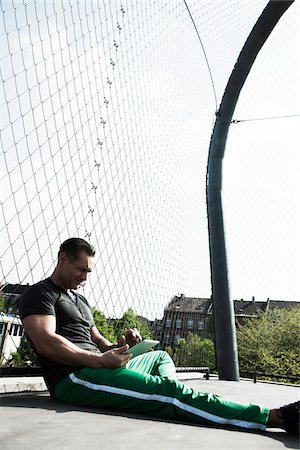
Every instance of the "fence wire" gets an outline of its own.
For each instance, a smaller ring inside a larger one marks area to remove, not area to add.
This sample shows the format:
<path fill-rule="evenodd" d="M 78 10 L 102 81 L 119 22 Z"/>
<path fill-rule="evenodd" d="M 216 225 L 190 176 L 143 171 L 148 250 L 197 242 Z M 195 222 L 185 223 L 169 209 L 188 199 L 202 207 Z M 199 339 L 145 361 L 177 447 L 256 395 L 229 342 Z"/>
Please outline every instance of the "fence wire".
<path fill-rule="evenodd" d="M 207 154 L 214 116 L 232 67 L 247 36 L 267 2 L 206 2 L 173 0 L 121 1 L 6 1 L 1 2 L 1 173 L 1 247 L 0 258 L 2 286 L 31 284 L 50 275 L 55 266 L 58 248 L 62 241 L 73 236 L 83 237 L 96 246 L 96 268 L 83 289 L 90 303 L 112 320 L 120 317 L 129 308 L 148 320 L 162 319 L 165 309 L 173 297 L 182 293 L 189 297 L 211 298 L 205 193 Z"/>

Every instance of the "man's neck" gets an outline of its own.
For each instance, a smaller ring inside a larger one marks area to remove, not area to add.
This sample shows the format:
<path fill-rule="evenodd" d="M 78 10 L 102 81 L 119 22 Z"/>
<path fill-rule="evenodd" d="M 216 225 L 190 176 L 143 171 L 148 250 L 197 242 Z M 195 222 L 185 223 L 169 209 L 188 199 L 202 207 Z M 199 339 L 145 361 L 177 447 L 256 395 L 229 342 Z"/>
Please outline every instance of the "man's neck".
<path fill-rule="evenodd" d="M 64 286 L 64 285 L 56 271 L 54 271 L 52 275 L 50 277 L 51 280 L 54 284 L 62 289 L 69 294 L 70 291 L 71 290 Z"/>

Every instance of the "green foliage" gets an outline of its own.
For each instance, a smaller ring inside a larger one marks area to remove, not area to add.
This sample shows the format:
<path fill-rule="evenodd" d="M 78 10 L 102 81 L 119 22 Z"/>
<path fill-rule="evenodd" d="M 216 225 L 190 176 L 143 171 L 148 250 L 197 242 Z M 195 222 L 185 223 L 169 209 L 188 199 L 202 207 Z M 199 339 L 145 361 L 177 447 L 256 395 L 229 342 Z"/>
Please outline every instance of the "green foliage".
<path fill-rule="evenodd" d="M 267 312 L 263 312 L 256 318 L 250 319 L 243 325 L 238 326 L 237 331 L 240 372 L 260 372 L 272 374 L 296 375 L 299 374 L 300 325 L 300 308 L 290 308 L 288 309 L 273 309 Z M 281 381 L 287 381 L 285 378 Z"/>
<path fill-rule="evenodd" d="M 38 365 L 39 367 L 39 363 L 36 354 L 34 353 L 30 344 L 26 337 L 24 336 L 21 341 L 21 343 L 17 351 L 11 354 L 9 361 L 4 365 L 19 366 L 24 366 L 28 365 L 29 366 L 34 365 L 32 366 Z"/>
<path fill-rule="evenodd" d="M 205 321 L 205 337 L 208 339 L 212 339 L 210 340 L 214 341 L 214 320 L 213 315 L 211 315 L 207 317 Z"/>
<path fill-rule="evenodd" d="M 122 318 L 116 321 L 115 328 L 115 333 L 118 338 L 127 330 L 131 328 L 137 328 L 140 332 L 143 339 L 152 338 L 152 331 L 146 320 L 140 319 L 134 311 L 134 310 L 130 308 L 123 314 Z"/>
<path fill-rule="evenodd" d="M 152 332 L 147 322 L 137 316 L 133 309 L 128 309 L 123 315 L 121 319 L 115 320 L 114 325 L 110 325 L 103 312 L 99 311 L 94 307 L 92 307 L 93 316 L 94 318 L 95 324 L 100 333 L 112 343 L 116 343 L 122 334 L 126 331 L 131 328 L 137 328 L 140 332 L 143 338 L 152 338 Z"/>
<path fill-rule="evenodd" d="M 171 358 L 173 357 L 174 353 L 174 351 L 171 346 L 167 346 L 165 349 L 165 350 L 169 355 Z"/>
<path fill-rule="evenodd" d="M 191 367 L 202 366 L 206 366 L 211 368 L 215 368 L 215 353 L 213 341 L 209 339 L 203 339 L 199 336 L 195 334 L 189 333 L 186 339 L 180 339 L 179 343 L 179 347 L 176 351 L 174 358 L 176 365 L 181 366 Z"/>
<path fill-rule="evenodd" d="M 0 312 L 2 312 L 6 314 L 7 312 L 7 308 L 4 297 L 2 292 L 0 292 Z"/>
<path fill-rule="evenodd" d="M 91 307 L 95 324 L 98 330 L 101 334 L 102 335 L 111 342 L 116 344 L 117 340 L 113 326 L 109 324 L 103 312 L 97 310 L 95 307 Z"/>

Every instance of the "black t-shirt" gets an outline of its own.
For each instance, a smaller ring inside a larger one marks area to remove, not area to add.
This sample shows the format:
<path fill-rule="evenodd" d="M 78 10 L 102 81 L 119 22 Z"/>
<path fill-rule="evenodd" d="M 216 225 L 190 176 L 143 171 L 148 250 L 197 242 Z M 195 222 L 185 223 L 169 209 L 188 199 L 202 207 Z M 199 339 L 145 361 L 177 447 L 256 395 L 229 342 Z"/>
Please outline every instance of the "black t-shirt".
<path fill-rule="evenodd" d="M 83 349 L 95 352 L 101 352 L 91 338 L 90 330 L 94 325 L 93 315 L 86 299 L 81 295 L 73 292 L 73 296 L 76 297 L 76 301 L 72 300 L 70 296 L 61 288 L 53 283 L 51 279 L 48 278 L 27 289 L 20 300 L 19 309 L 22 320 L 31 315 L 41 314 L 44 315 L 52 315 L 56 317 L 56 333 L 64 337 L 79 347 Z M 31 341 L 33 349 L 37 355 L 44 373 L 45 380 L 51 395 L 54 395 L 55 384 L 70 373 L 80 369 L 81 367 L 70 366 L 61 364 L 44 357 L 38 353 Z"/>

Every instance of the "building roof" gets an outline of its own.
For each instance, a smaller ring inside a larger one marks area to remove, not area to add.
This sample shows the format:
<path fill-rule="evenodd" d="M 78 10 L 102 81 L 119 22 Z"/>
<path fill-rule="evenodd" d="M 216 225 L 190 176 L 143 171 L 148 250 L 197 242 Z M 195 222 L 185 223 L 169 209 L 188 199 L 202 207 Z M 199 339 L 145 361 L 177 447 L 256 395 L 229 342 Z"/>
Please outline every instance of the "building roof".
<path fill-rule="evenodd" d="M 20 284 L 11 284 L 7 283 L 7 284 L 0 286 L 0 291 L 4 293 L 5 294 L 14 294 L 21 295 L 28 289 L 29 285 L 29 284 L 24 285 Z"/>
<path fill-rule="evenodd" d="M 275 308 L 279 308 L 296 307 L 300 307 L 300 302 L 294 301 L 275 300 L 271 300 L 269 299 L 267 300 L 268 306 L 268 308 L 274 309 Z"/>
<path fill-rule="evenodd" d="M 280 308 L 280 309 L 292 307 L 300 307 L 300 302 L 294 301 L 276 300 L 258 301 L 257 302 L 253 296 L 252 300 L 246 300 L 242 299 L 238 300 L 234 300 L 234 310 L 235 316 L 254 317 L 261 311 L 266 311 L 270 309 Z M 165 312 L 181 312 L 198 313 L 206 315 L 212 314 L 213 304 L 211 298 L 197 298 L 185 297 L 183 293 L 179 296 L 174 296 L 165 309 Z"/>
<path fill-rule="evenodd" d="M 266 309 L 267 302 L 263 301 L 254 301 L 256 300 L 246 301 L 242 299 L 240 300 L 234 300 L 234 311 L 236 316 L 243 315 L 245 315 L 250 316 L 255 315 L 260 311 L 265 311 Z"/>
<path fill-rule="evenodd" d="M 293 301 L 277 300 L 273 300 L 267 299 L 267 301 L 256 301 L 253 297 L 251 301 L 246 301 L 242 299 L 240 300 L 234 300 L 234 310 L 236 316 L 253 316 L 257 314 L 261 311 L 267 311 L 270 309 L 274 309 L 278 308 L 280 309 L 284 309 L 292 307 L 300 307 L 300 302 Z"/>
<path fill-rule="evenodd" d="M 165 309 L 165 311 L 171 311 L 190 312 L 202 314 L 206 314 L 209 307 L 211 303 L 211 299 L 207 298 L 195 298 L 185 297 L 182 293 L 181 296 L 174 296 L 173 298 Z"/>

